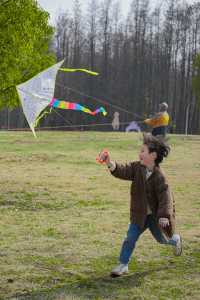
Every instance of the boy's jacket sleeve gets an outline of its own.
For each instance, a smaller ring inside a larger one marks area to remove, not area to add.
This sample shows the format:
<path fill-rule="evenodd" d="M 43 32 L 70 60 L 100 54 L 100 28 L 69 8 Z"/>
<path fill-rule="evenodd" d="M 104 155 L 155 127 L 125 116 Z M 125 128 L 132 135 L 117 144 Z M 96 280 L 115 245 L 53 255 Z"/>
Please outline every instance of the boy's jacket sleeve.
<path fill-rule="evenodd" d="M 137 162 L 129 162 L 131 163 L 123 164 L 116 163 L 116 167 L 114 171 L 111 172 L 112 175 L 118 178 L 126 180 L 134 180 L 136 170 L 137 166 Z"/>

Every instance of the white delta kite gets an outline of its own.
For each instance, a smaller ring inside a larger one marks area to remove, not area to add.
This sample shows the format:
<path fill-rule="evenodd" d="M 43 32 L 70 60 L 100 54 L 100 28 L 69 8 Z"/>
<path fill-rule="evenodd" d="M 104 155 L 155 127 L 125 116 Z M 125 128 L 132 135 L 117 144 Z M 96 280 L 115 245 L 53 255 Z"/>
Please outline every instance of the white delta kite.
<path fill-rule="evenodd" d="M 57 73 L 60 67 L 63 63 L 63 61 L 58 63 L 38 74 L 29 80 L 24 83 L 16 86 L 22 106 L 22 108 L 28 123 L 35 137 L 36 137 L 35 128 L 36 121 L 38 116 L 49 104 L 54 95 L 55 82 Z"/>
<path fill-rule="evenodd" d="M 105 116 L 107 113 L 103 107 L 98 108 L 94 111 L 92 111 L 88 108 L 81 105 L 81 104 L 63 101 L 56 98 L 54 98 L 54 92 L 57 72 L 60 70 L 66 72 L 74 72 L 79 71 L 87 73 L 91 75 L 98 75 L 98 73 L 89 70 L 83 69 L 78 69 L 60 68 L 64 61 L 63 60 L 43 71 L 24 83 L 16 86 L 17 91 L 21 102 L 23 111 L 29 125 L 35 137 L 36 137 L 35 128 L 37 124 L 39 117 L 41 113 L 47 106 L 64 109 L 68 109 L 81 111 L 89 114 L 94 116 L 98 113 L 101 113 Z"/>

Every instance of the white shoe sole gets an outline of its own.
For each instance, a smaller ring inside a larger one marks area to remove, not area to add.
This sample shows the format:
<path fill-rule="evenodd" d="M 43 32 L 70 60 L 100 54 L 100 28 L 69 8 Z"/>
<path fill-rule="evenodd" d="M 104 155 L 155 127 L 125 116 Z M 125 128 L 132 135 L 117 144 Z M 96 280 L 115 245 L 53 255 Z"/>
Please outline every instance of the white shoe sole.
<path fill-rule="evenodd" d="M 125 275 L 129 274 L 128 273 L 128 271 L 124 272 L 121 272 L 123 273 L 117 272 L 111 272 L 110 275 L 112 277 L 119 277 Z"/>

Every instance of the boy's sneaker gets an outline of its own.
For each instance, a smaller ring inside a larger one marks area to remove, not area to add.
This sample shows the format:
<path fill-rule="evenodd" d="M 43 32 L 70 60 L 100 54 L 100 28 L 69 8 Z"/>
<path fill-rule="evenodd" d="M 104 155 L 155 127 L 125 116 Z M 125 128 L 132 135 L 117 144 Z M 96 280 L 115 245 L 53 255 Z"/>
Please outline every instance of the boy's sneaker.
<path fill-rule="evenodd" d="M 174 247 L 174 255 L 176 256 L 180 256 L 182 253 L 182 239 L 180 235 L 179 234 L 175 234 L 174 237 L 176 241 L 176 245 Z"/>
<path fill-rule="evenodd" d="M 128 272 L 128 265 L 126 264 L 121 264 L 117 266 L 112 270 L 110 275 L 112 276 L 110 277 L 116 277 L 120 276 L 124 274 L 127 274 Z"/>

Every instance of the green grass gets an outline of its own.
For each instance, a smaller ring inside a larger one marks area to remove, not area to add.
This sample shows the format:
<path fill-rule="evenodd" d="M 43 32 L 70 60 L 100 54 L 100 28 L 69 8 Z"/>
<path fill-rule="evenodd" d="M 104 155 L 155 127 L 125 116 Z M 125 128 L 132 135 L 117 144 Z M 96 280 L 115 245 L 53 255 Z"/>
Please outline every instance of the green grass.
<path fill-rule="evenodd" d="M 121 162 L 138 159 L 138 152 L 142 139 L 141 135 L 132 133 L 68 132 L 39 132 L 36 140 L 29 132 L 0 132 L 0 185 L 1 189 L 0 200 L 0 299 L 29 299 L 44 300 L 48 299 L 61 300 L 84 300 L 88 299 L 101 300 L 180 299 L 200 299 L 200 160 L 200 136 L 185 137 L 174 135 L 169 138 L 172 150 L 162 167 L 168 178 L 176 199 L 177 231 L 183 236 L 184 246 L 183 255 L 178 258 L 174 257 L 171 248 L 157 244 L 148 232 L 144 233 L 137 245 L 134 257 L 130 264 L 130 274 L 124 277 L 115 279 L 109 278 L 109 272 L 116 265 L 121 244 L 126 232 L 129 219 L 129 192 L 130 182 L 119 180 L 111 176 L 105 167 L 96 163 L 95 158 L 101 149 L 106 148 L 110 151 L 112 158 Z"/>

